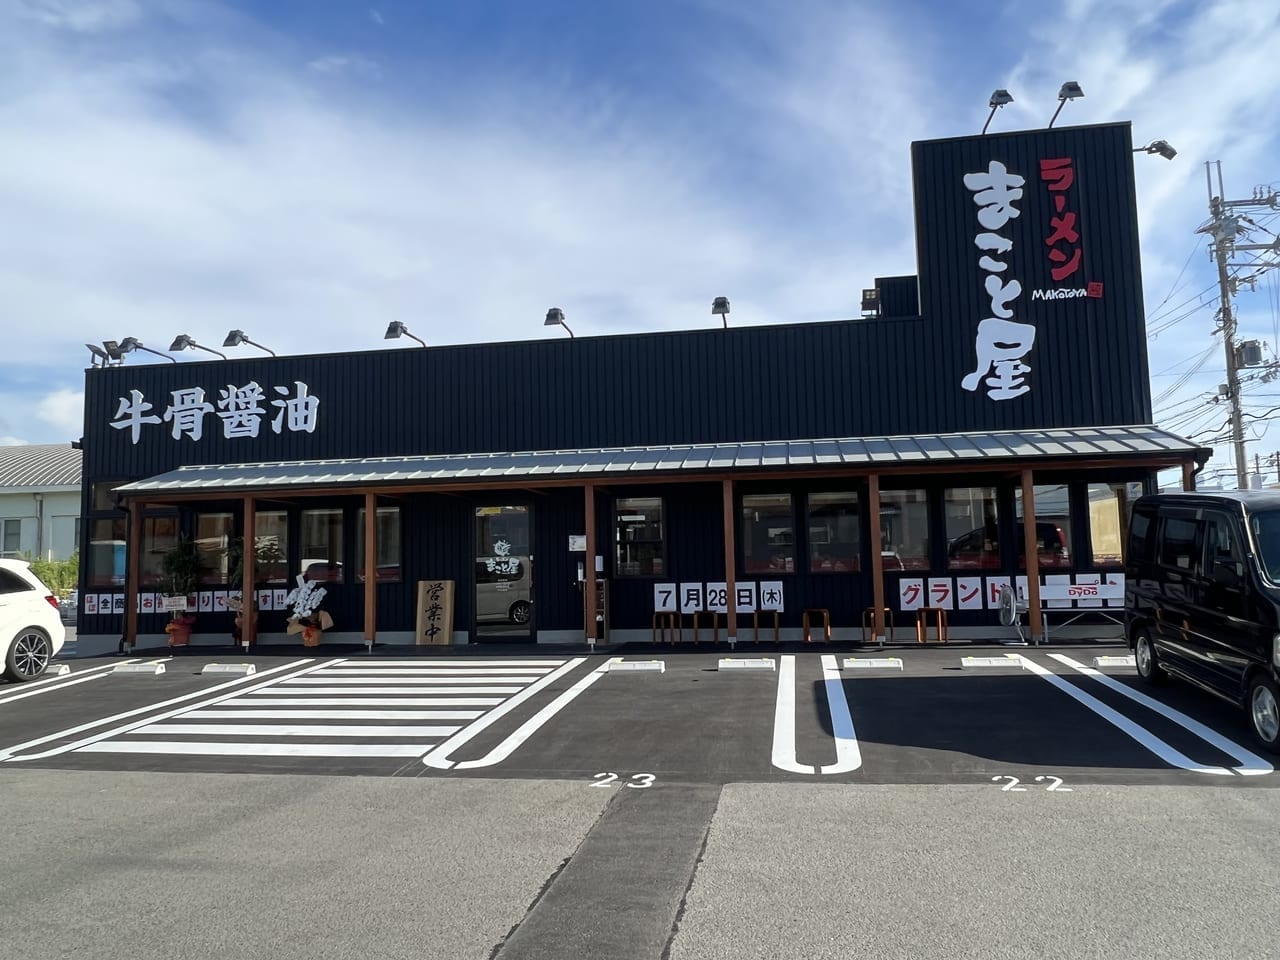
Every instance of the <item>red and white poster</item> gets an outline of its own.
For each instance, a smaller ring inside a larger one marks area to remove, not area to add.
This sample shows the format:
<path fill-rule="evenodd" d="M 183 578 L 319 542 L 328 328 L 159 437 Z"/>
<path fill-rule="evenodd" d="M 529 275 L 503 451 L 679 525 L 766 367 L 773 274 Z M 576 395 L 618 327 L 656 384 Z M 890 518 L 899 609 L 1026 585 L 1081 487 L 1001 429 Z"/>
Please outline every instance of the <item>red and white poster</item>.
<path fill-rule="evenodd" d="M 956 598 L 957 608 L 961 610 L 981 610 L 984 606 L 982 577 L 961 577 L 956 579 Z"/>

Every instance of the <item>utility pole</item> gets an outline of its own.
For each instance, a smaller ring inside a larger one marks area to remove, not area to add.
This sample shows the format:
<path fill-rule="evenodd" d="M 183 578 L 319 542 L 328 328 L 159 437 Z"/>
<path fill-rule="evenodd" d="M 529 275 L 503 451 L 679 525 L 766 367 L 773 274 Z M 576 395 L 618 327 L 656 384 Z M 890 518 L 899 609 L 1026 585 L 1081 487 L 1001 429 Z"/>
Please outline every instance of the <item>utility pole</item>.
<path fill-rule="evenodd" d="M 1224 339 L 1228 396 L 1231 407 L 1230 422 L 1238 489 L 1248 489 L 1248 466 L 1243 428 L 1242 403 L 1239 369 L 1241 364 L 1240 347 L 1236 337 L 1237 321 L 1231 304 L 1239 280 L 1229 275 L 1229 266 L 1246 266 L 1229 262 L 1234 252 L 1280 250 L 1280 240 L 1271 244 L 1236 244 L 1237 237 L 1247 231 L 1235 213 L 1238 208 L 1254 206 L 1280 208 L 1280 192 L 1257 190 L 1251 200 L 1228 201 L 1224 199 L 1221 161 L 1217 161 L 1218 193 L 1214 194 L 1210 162 L 1206 162 L 1206 175 L 1211 221 L 1199 231 L 1210 234 L 1212 253 L 1217 263 L 1220 292 L 1220 327 Z M 1259 274 L 1274 264 L 1252 263 L 1246 265 L 1258 269 Z"/>

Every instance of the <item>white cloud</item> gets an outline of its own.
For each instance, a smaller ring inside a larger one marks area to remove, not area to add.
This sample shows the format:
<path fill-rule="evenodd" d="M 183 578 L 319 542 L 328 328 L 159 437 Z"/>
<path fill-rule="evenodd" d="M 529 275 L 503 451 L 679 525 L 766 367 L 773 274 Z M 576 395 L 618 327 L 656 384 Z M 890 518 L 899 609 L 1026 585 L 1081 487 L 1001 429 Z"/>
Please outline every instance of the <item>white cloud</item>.
<path fill-rule="evenodd" d="M 335 54 L 314 59 L 308 63 L 309 68 L 321 74 L 334 75 L 341 75 L 350 74 L 369 79 L 375 79 L 381 76 L 381 70 L 377 62 L 367 57 L 353 54 L 341 55 Z"/>
<path fill-rule="evenodd" d="M 42 421 L 71 436 L 79 436 L 84 424 L 84 397 L 82 391 L 67 389 L 59 389 L 44 396 L 38 403 L 37 412 Z"/>
<path fill-rule="evenodd" d="M 134 23 L 141 18 L 142 12 L 137 0 L 18 0 L 18 13 L 25 18 L 51 27 L 82 33 L 116 30 Z"/>
<path fill-rule="evenodd" d="M 9 436 L 0 436 L 0 446 L 6 446 L 27 445 L 28 441 L 17 437 Z"/>

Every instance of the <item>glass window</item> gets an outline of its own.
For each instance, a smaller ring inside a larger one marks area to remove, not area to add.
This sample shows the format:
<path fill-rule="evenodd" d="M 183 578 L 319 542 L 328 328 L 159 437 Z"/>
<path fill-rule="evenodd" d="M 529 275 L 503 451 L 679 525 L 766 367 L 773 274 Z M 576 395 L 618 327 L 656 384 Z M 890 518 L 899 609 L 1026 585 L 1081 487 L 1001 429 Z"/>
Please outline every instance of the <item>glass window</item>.
<path fill-rule="evenodd" d="M 288 513 L 283 510 L 257 510 L 255 514 L 255 537 L 256 543 L 255 566 L 255 582 L 261 584 L 284 584 L 288 582 Z M 338 521 L 337 558 L 341 559 L 341 520 Z"/>
<path fill-rule="evenodd" d="M 0 555 L 9 558 L 19 558 L 21 549 L 21 519 L 6 519 L 0 522 L 0 533 L 2 537 L 0 549 Z"/>
<path fill-rule="evenodd" d="M 1093 483 L 1088 485 L 1090 539 L 1093 563 L 1100 566 L 1117 566 L 1123 562 L 1122 546 L 1126 538 L 1132 503 L 1141 493 L 1141 483 Z"/>
<path fill-rule="evenodd" d="M 95 511 L 114 511 L 118 509 L 115 499 L 114 492 L 127 481 L 120 480 L 118 481 L 95 483 L 92 488 L 91 509 Z"/>
<path fill-rule="evenodd" d="M 1269 580 L 1273 583 L 1280 583 L 1280 511 L 1268 510 L 1251 514 L 1250 525 L 1263 570 Z"/>
<path fill-rule="evenodd" d="M 126 559 L 126 520 L 121 518 L 91 520 L 89 550 L 86 581 L 88 585 L 102 587 L 123 585 L 125 581 Z"/>
<path fill-rule="evenodd" d="M 392 582 L 401 580 L 401 535 L 400 508 L 396 506 L 378 506 L 376 510 L 376 581 Z M 365 507 L 357 510 L 356 545 L 356 579 L 363 584 L 365 580 Z"/>
<path fill-rule="evenodd" d="M 1070 532 L 1071 528 L 1069 487 L 1065 484 L 1033 486 L 1033 503 L 1035 516 L 1038 565 L 1040 569 L 1071 568 Z M 1019 486 L 1015 491 L 1016 546 L 1018 570 L 1026 570 L 1025 532 L 1022 490 Z"/>
<path fill-rule="evenodd" d="M 1152 539 L 1151 534 L 1154 529 L 1153 516 L 1147 513 L 1135 511 L 1132 516 L 1130 535 L 1127 541 L 1130 552 L 1129 560 L 1137 562 L 1148 562 L 1152 559 L 1151 554 Z"/>
<path fill-rule="evenodd" d="M 663 503 L 661 498 L 617 498 L 615 505 L 615 523 L 616 575 L 621 576 L 662 576 L 665 570 L 664 555 Z"/>
<path fill-rule="evenodd" d="M 929 517 L 927 491 L 920 489 L 882 490 L 880 509 L 882 563 L 884 571 L 929 570 Z"/>
<path fill-rule="evenodd" d="M 179 543 L 178 517 L 143 517 L 143 539 L 140 560 L 140 584 L 144 586 L 159 586 L 168 589 L 169 579 L 164 570 L 164 557 Z"/>
<path fill-rule="evenodd" d="M 7 570 L 0 570 L 0 594 L 18 593 L 28 591 L 35 589 L 31 584 L 18 575 Z"/>
<path fill-rule="evenodd" d="M 1196 543 L 1199 521 L 1188 518 L 1170 516 L 1165 520 L 1160 547 L 1160 562 L 1164 565 L 1187 571 L 1191 571 L 1196 553 Z"/>
<path fill-rule="evenodd" d="M 342 563 L 343 553 L 343 512 L 341 508 L 308 509 L 301 512 L 301 571 L 307 580 L 341 582 L 345 580 Z"/>
<path fill-rule="evenodd" d="M 998 512 L 995 488 L 990 487 L 947 488 L 944 492 L 945 531 L 948 545 L 948 568 L 953 569 L 994 569 L 1000 566 L 1000 550 Z"/>
<path fill-rule="evenodd" d="M 742 499 L 742 549 L 745 573 L 760 573 L 795 572 L 794 539 L 794 519 L 791 496 L 787 494 L 766 494 L 762 495 L 744 495 Z"/>
<path fill-rule="evenodd" d="M 1233 572 L 1239 571 L 1242 560 L 1242 554 L 1230 518 L 1221 514 L 1206 513 L 1204 520 L 1205 524 L 1205 545 L 1204 568 L 1206 576 L 1213 577 L 1220 568 L 1226 568 Z"/>
<path fill-rule="evenodd" d="M 810 572 L 857 571 L 861 569 L 861 522 L 857 492 L 840 493 L 811 493 L 807 499 L 807 523 Z"/>
<path fill-rule="evenodd" d="M 227 551 L 234 532 L 234 521 L 233 514 L 229 512 L 200 513 L 195 516 L 195 541 L 201 562 L 201 569 L 199 580 L 200 584 L 222 584 L 227 582 L 229 573 Z"/>

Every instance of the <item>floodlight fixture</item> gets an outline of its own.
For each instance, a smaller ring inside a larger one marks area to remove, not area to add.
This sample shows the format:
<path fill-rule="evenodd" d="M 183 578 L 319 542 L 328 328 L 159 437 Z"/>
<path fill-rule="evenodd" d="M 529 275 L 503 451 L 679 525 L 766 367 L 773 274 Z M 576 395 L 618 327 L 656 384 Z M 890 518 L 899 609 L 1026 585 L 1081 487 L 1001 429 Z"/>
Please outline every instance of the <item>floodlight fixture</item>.
<path fill-rule="evenodd" d="M 1058 95 L 1058 106 L 1053 115 L 1048 125 L 1051 128 L 1061 110 L 1067 101 L 1084 97 L 1084 92 L 1078 83 L 1074 81 L 1068 81 L 1061 86 Z"/>
<path fill-rule="evenodd" d="M 265 351 L 275 357 L 276 353 L 270 349 L 252 340 L 242 330 L 234 329 L 227 334 L 222 345 L 225 347 L 234 347 L 247 343 Z"/>
<path fill-rule="evenodd" d="M 85 343 L 84 345 L 91 353 L 91 364 L 95 367 L 108 365 L 109 355 L 100 347 L 91 343 Z"/>
<path fill-rule="evenodd" d="M 1014 98 L 1006 89 L 1001 88 L 993 91 L 989 100 L 990 113 L 982 129 L 982 134 L 985 134 L 989 125 L 997 110 L 1001 107 L 1013 102 Z"/>
<path fill-rule="evenodd" d="M 118 364 L 123 362 L 124 357 L 118 342 L 113 340 L 102 341 L 102 346 L 108 356 L 109 360 Z"/>
<path fill-rule="evenodd" d="M 1133 153 L 1140 153 L 1157 154 L 1168 160 L 1172 160 L 1177 154 L 1177 150 L 1171 146 L 1168 142 L 1162 139 L 1158 139 L 1143 147 L 1134 148 Z"/>
<path fill-rule="evenodd" d="M 384 339 L 397 339 L 403 336 L 407 336 L 416 341 L 424 348 L 428 345 L 418 337 L 412 334 L 404 323 L 400 321 L 391 321 L 384 336 Z"/>
<path fill-rule="evenodd" d="M 574 334 L 565 321 L 565 314 L 559 307 L 552 307 L 547 313 L 544 322 L 544 326 L 563 326 L 565 330 L 569 333 L 570 339 L 574 338 Z"/>
<path fill-rule="evenodd" d="M 223 359 L 227 359 L 225 354 L 199 344 L 186 334 L 179 334 L 168 349 L 175 352 L 190 348 L 202 350 L 213 354 Z"/>
<path fill-rule="evenodd" d="M 125 354 L 139 350 L 145 351 L 164 358 L 175 364 L 179 361 L 165 353 L 147 347 L 140 341 L 133 337 L 126 337 L 119 343 L 119 349 L 121 354 Z"/>
<path fill-rule="evenodd" d="M 714 298 L 711 310 L 712 315 L 720 315 L 723 325 L 727 330 L 727 316 L 730 312 L 730 303 L 727 297 L 721 296 Z"/>

